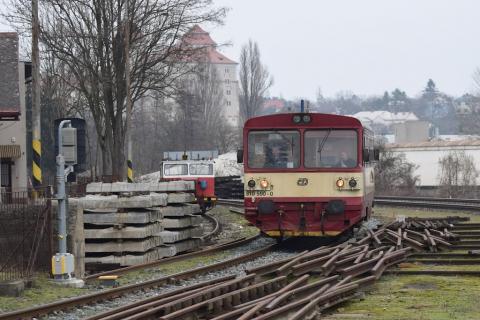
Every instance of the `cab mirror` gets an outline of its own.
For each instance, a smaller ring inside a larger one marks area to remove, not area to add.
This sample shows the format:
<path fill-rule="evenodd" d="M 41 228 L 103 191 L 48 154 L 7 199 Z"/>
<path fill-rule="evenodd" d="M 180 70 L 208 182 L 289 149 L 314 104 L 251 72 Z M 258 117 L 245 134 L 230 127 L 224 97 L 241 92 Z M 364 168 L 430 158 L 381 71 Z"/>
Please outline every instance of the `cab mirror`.
<path fill-rule="evenodd" d="M 238 151 L 237 149 L 237 163 L 243 163 L 243 149 L 239 149 Z"/>
<path fill-rule="evenodd" d="M 363 149 L 363 161 L 365 162 L 369 162 L 370 160 L 370 153 L 369 151 L 371 150 L 367 149 Z"/>
<path fill-rule="evenodd" d="M 379 161 L 380 159 L 380 150 L 378 149 L 374 149 L 374 160 Z"/>

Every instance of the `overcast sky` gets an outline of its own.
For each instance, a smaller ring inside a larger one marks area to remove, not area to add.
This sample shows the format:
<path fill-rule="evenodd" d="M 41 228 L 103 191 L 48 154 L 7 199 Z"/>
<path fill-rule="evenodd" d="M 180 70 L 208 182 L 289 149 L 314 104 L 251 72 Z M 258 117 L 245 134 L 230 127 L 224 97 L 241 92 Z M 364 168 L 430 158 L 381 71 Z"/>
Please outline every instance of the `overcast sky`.
<path fill-rule="evenodd" d="M 207 29 L 218 43 L 230 42 L 234 45 L 221 50 L 228 56 L 238 61 L 241 46 L 250 38 L 258 42 L 263 60 L 274 77 L 275 83 L 270 91 L 270 95 L 282 95 L 286 98 L 303 97 L 313 99 L 319 86 L 325 96 L 333 96 L 340 91 L 351 91 L 360 95 L 380 94 L 398 87 L 411 95 L 417 95 L 424 87 L 428 78 L 433 78 L 439 89 L 450 94 L 459 95 L 473 90 L 472 73 L 480 64 L 480 1 L 476 0 L 304 0 L 215 0 L 216 4 L 231 7 L 224 26 Z"/>
<path fill-rule="evenodd" d="M 228 56 L 238 61 L 241 46 L 250 39 L 257 41 L 264 61 L 276 81 L 269 94 L 289 98 L 300 98 L 314 99 L 319 86 L 325 96 L 333 96 L 340 91 L 351 91 L 359 95 L 381 94 L 386 90 L 390 91 L 397 87 L 412 95 L 418 94 L 424 87 L 428 78 L 433 78 L 439 89 L 450 94 L 459 95 L 473 90 L 472 75 L 476 67 L 480 67 L 480 1 L 475 0 L 294 0 L 214 0 L 217 5 L 231 7 L 224 26 L 203 26 L 219 44 L 229 42 L 233 45 L 221 49 Z M 0 31 L 7 28 L 0 22 Z"/>

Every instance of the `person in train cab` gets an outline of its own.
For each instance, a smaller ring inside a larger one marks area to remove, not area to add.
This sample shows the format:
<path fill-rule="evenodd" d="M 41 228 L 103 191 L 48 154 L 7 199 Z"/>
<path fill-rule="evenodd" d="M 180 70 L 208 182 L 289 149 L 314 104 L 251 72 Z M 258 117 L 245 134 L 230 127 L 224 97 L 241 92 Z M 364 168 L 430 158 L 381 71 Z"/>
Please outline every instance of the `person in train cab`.
<path fill-rule="evenodd" d="M 336 165 L 336 167 L 349 168 L 355 167 L 356 166 L 356 162 L 348 156 L 347 152 L 343 151 L 341 151 L 339 157 L 339 159 Z"/>
<path fill-rule="evenodd" d="M 265 165 L 266 168 L 283 168 L 287 167 L 287 160 L 286 158 L 282 156 L 281 147 L 277 145 L 275 145 L 267 149 L 267 157 Z"/>

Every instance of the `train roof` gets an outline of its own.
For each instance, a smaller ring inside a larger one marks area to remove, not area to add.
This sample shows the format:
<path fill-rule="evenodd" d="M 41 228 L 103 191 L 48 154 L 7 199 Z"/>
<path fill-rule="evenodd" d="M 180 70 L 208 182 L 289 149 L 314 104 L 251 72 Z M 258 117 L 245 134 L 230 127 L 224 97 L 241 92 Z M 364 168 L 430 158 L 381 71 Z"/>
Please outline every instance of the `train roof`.
<path fill-rule="evenodd" d="M 245 122 L 244 128 L 266 128 L 279 127 L 292 128 L 301 127 L 308 128 L 314 127 L 337 128 L 363 128 L 362 124 L 358 119 L 353 117 L 340 115 L 319 113 L 281 113 L 283 114 L 278 114 L 262 116 L 251 118 Z M 295 124 L 293 121 L 293 115 L 305 115 L 308 114 L 313 118 L 309 123 L 305 123 Z"/>

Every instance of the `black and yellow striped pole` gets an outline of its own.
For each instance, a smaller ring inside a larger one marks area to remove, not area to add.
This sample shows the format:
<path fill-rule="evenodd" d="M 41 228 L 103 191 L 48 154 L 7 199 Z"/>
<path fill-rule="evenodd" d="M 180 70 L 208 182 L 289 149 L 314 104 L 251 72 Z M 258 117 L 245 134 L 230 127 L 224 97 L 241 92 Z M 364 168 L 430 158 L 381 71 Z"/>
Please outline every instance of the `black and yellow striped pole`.
<path fill-rule="evenodd" d="M 32 140 L 32 150 L 33 148 L 32 157 L 32 174 L 33 180 L 32 182 L 35 189 L 39 188 L 42 184 L 41 153 L 41 140 L 37 138 L 36 140 L 35 137 Z"/>
<path fill-rule="evenodd" d="M 133 183 L 133 173 L 132 150 L 132 136 L 131 132 L 132 126 L 131 127 L 132 107 L 131 84 L 130 59 L 130 54 L 129 50 L 130 46 L 130 2 L 131 1 L 127 0 L 126 5 L 126 11 L 125 16 L 127 17 L 126 21 L 125 30 L 125 64 L 126 98 L 126 129 L 127 151 L 127 182 Z"/>
<path fill-rule="evenodd" d="M 131 160 L 129 160 L 131 159 L 127 160 L 127 180 L 129 183 L 133 183 L 133 164 Z"/>
<path fill-rule="evenodd" d="M 41 141 L 41 107 L 40 70 L 39 44 L 39 32 L 40 32 L 38 16 L 38 0 L 32 0 L 32 130 L 32 184 L 35 189 L 39 188 L 42 184 L 42 165 L 41 156 L 42 152 Z"/>

